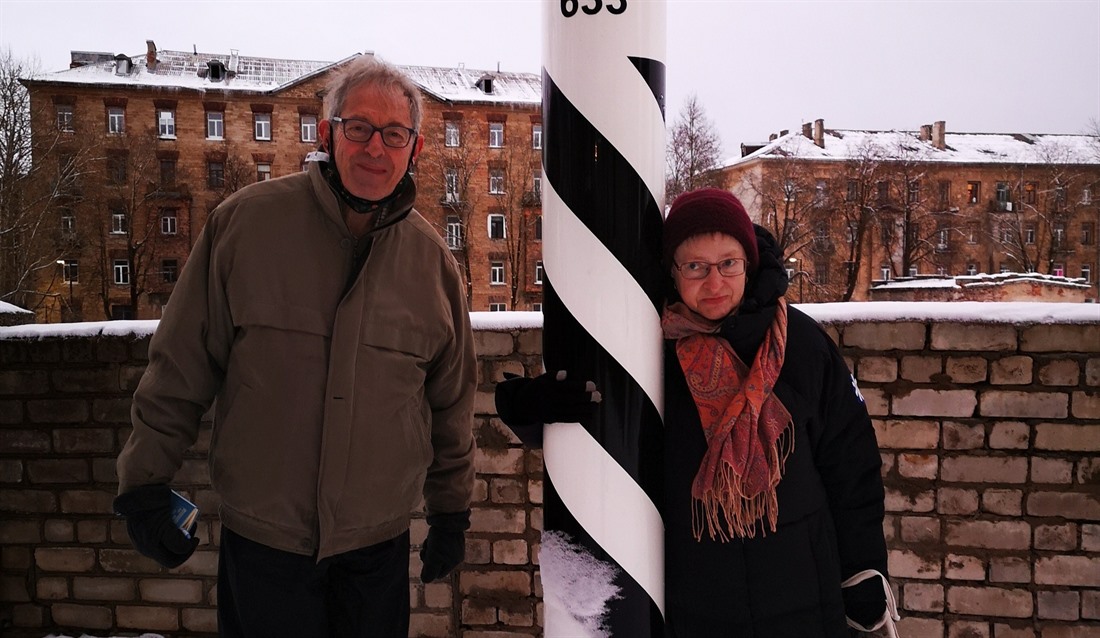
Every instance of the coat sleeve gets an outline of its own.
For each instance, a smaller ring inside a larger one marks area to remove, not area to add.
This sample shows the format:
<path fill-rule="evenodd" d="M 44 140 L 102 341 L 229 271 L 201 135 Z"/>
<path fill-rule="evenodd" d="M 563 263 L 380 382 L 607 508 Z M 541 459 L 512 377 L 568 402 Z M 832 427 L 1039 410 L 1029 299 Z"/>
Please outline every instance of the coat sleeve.
<path fill-rule="evenodd" d="M 815 451 L 815 462 L 822 480 L 835 524 L 843 580 L 865 569 L 874 569 L 887 576 L 887 552 L 883 533 L 884 491 L 881 475 L 881 459 L 873 427 L 863 398 L 859 391 L 854 378 L 833 342 L 823 331 L 819 331 L 826 354 L 819 410 L 822 429 Z"/>
<path fill-rule="evenodd" d="M 216 212 L 211 217 L 190 254 L 149 346 L 149 362 L 134 394 L 131 412 L 133 430 L 117 461 L 120 494 L 142 485 L 169 483 L 182 464 L 183 453 L 196 442 L 202 417 L 214 400 L 223 379 L 233 333 L 228 305 L 225 300 L 224 289 L 215 275 L 213 248 L 216 222 Z"/>
<path fill-rule="evenodd" d="M 450 259 L 442 269 L 442 290 L 450 310 L 450 318 L 453 328 L 453 338 L 445 345 L 429 370 L 425 382 L 426 396 L 432 411 L 431 440 L 434 456 L 426 477 L 424 493 L 428 514 L 440 514 L 460 512 L 469 509 L 472 498 L 474 467 L 473 408 L 477 382 L 476 359 L 463 279 L 455 262 Z"/>

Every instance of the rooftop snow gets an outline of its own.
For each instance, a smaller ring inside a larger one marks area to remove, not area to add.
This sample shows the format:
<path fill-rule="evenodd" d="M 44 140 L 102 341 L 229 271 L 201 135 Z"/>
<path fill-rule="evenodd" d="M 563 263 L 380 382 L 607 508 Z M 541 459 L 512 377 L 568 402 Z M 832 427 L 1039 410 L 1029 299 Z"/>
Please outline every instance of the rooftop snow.
<path fill-rule="evenodd" d="M 86 65 L 51 73 L 35 79 L 40 82 L 235 91 L 264 92 L 273 91 L 300 81 L 359 55 L 354 55 L 337 62 L 250 57 L 232 53 L 192 53 L 180 51 L 161 50 L 156 53 L 157 63 L 151 72 L 148 67 L 145 53 L 129 57 L 133 65 L 129 73 L 119 74 L 117 57 L 102 53 L 73 52 L 73 58 L 85 61 Z M 541 77 L 536 73 L 498 72 L 471 69 L 397 65 L 427 93 L 443 101 L 482 103 L 541 104 Z M 221 61 L 227 72 L 225 79 L 216 81 L 209 78 L 208 65 L 210 61 Z M 487 93 L 477 85 L 482 78 L 492 78 L 491 92 Z"/>
<path fill-rule="evenodd" d="M 724 168 L 761 159 L 775 159 L 794 157 L 809 160 L 848 160 L 871 157 L 901 161 L 924 162 L 1019 164 L 1077 164 L 1100 165 L 1100 137 L 1090 135 L 1032 134 L 944 133 L 944 149 L 936 149 L 931 140 L 920 140 L 918 131 L 883 131 L 824 129 L 824 148 L 819 147 L 800 132 L 791 132 L 770 142 L 751 154 L 726 160 Z"/>

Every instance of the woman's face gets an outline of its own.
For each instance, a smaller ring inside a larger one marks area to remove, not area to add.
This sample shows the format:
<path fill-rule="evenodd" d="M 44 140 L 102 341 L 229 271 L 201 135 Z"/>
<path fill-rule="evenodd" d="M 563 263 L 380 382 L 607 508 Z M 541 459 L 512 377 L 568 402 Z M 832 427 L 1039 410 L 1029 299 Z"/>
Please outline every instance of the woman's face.
<path fill-rule="evenodd" d="M 719 272 L 717 266 L 712 266 L 704 279 L 687 279 L 681 274 L 680 269 L 674 266 L 673 275 L 675 286 L 685 304 L 693 311 L 713 321 L 721 320 L 730 314 L 739 306 L 744 295 L 747 274 L 743 272 L 737 275 L 726 277 Z M 676 266 L 691 262 L 704 262 L 715 264 L 727 259 L 746 259 L 746 254 L 742 245 L 731 236 L 720 233 L 693 236 L 680 244 L 676 249 L 673 256 Z"/>

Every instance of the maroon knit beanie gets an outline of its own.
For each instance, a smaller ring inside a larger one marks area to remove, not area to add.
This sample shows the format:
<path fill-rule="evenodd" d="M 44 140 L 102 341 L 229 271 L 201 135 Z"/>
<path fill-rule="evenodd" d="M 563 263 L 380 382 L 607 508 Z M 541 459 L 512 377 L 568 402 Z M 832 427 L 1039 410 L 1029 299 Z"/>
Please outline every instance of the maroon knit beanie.
<path fill-rule="evenodd" d="M 680 244 L 693 236 L 718 232 L 731 236 L 737 240 L 745 250 L 747 261 L 747 271 L 754 272 L 759 260 L 755 231 L 742 203 L 730 192 L 714 188 L 704 188 L 680 194 L 672 204 L 663 226 L 663 256 L 666 264 L 672 265 L 674 252 Z"/>

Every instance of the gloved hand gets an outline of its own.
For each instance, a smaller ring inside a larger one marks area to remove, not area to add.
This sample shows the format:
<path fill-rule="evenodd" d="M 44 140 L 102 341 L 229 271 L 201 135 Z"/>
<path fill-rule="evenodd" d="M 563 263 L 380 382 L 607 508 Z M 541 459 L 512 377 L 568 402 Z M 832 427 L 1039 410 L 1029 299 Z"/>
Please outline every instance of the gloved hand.
<path fill-rule="evenodd" d="M 116 513 L 126 518 L 128 534 L 135 548 L 141 553 L 167 568 L 175 568 L 185 562 L 193 553 L 199 542 L 193 535 L 195 526 L 189 531 L 193 537 L 189 538 L 174 523 L 171 516 L 172 500 L 170 487 L 161 484 L 141 486 L 114 498 L 113 507 Z"/>
<path fill-rule="evenodd" d="M 548 372 L 532 379 L 505 373 L 506 380 L 497 384 L 495 398 L 498 416 L 508 425 L 525 425 L 561 422 L 578 422 L 594 417 L 597 405 L 602 399 L 593 382 L 569 377 L 567 371 L 559 370 L 555 372 Z"/>
<path fill-rule="evenodd" d="M 470 510 L 462 512 L 446 514 L 431 514 L 426 517 L 429 527 L 429 531 L 420 553 L 422 568 L 420 576 L 422 582 L 428 583 L 447 575 L 465 559 L 465 530 L 469 528 Z"/>
<path fill-rule="evenodd" d="M 848 618 L 864 627 L 870 628 L 876 624 L 883 616 L 886 610 L 886 599 L 883 580 L 880 576 L 876 575 L 842 589 L 842 593 L 845 607 L 845 614 Z"/>

